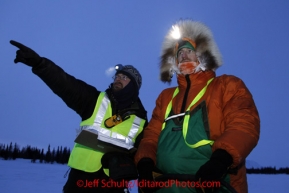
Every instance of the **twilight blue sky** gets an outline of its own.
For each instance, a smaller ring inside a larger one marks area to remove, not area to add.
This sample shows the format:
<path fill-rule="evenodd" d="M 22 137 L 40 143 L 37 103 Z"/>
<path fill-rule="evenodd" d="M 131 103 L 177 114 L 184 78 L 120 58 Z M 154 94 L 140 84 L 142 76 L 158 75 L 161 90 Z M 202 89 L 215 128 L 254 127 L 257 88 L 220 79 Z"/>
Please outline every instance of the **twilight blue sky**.
<path fill-rule="evenodd" d="M 289 50 L 289 2 L 285 0 L 234 1 L 226 0 L 126 0 L 64 1 L 10 0 L 0 2 L 0 108 L 0 143 L 16 142 L 22 146 L 29 145 L 46 148 L 49 143 L 52 147 L 63 146 L 72 147 L 73 143 L 80 120 L 79 116 L 65 105 L 39 78 L 32 73 L 30 68 L 20 63 L 14 64 L 15 53 L 17 49 L 8 42 L 12 39 L 18 41 L 35 50 L 39 55 L 49 58 L 70 74 L 92 85 L 101 90 L 105 90 L 112 80 L 111 76 L 106 75 L 105 71 L 116 64 L 131 64 L 137 67 L 143 76 L 143 83 L 140 93 L 141 97 L 150 117 L 155 104 L 155 100 L 160 92 L 169 86 L 158 80 L 159 72 L 158 65 L 162 40 L 169 29 L 179 18 L 191 18 L 204 23 L 210 27 L 222 54 L 224 63 L 217 71 L 217 75 L 230 74 L 237 76 L 243 80 L 253 95 L 261 118 L 261 137 L 258 145 L 247 158 L 257 162 L 263 166 L 271 166 L 282 167 L 289 166 L 288 143 L 289 132 L 288 121 L 289 98 L 288 94 L 289 70 L 288 58 Z M 171 86 L 177 85 L 174 80 Z"/>

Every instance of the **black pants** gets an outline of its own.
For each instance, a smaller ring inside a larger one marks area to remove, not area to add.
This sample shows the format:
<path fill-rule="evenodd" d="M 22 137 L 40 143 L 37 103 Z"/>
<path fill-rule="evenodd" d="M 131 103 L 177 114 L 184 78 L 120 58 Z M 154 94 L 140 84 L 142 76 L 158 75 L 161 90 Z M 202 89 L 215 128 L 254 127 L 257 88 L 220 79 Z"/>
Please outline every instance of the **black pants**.
<path fill-rule="evenodd" d="M 67 181 L 63 188 L 63 193 L 129 193 L 129 192 L 124 181 L 116 182 L 107 177 L 102 168 L 99 171 L 91 173 L 86 172 L 78 170 L 71 168 Z"/>

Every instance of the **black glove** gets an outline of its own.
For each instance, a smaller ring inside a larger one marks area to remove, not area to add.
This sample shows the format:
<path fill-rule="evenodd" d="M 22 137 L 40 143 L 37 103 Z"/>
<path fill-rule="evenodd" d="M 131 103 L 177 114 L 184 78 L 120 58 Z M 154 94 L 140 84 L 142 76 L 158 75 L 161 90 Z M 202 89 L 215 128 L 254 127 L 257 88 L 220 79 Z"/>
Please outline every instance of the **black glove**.
<path fill-rule="evenodd" d="M 220 182 L 223 177 L 227 174 L 229 168 L 233 162 L 231 155 L 224 150 L 222 149 L 217 149 L 212 155 L 209 161 L 208 161 L 203 165 L 200 167 L 196 174 L 196 181 L 198 181 L 201 183 L 208 181 L 206 182 Z M 197 192 L 202 193 L 212 193 L 217 191 L 220 187 L 208 187 L 206 188 L 196 188 Z"/>
<path fill-rule="evenodd" d="M 40 64 L 42 59 L 36 52 L 20 43 L 13 40 L 11 40 L 10 43 L 20 49 L 16 51 L 16 58 L 14 59 L 14 63 L 22 62 L 23 63 L 31 67 L 38 66 L 36 65 Z"/>
<path fill-rule="evenodd" d="M 152 159 L 150 158 L 143 158 L 138 162 L 137 167 L 139 175 L 138 180 L 139 185 L 138 186 L 141 190 L 141 192 L 146 193 L 152 193 L 157 189 L 153 188 L 150 188 L 146 185 L 149 183 L 154 181 L 153 176 L 154 163 Z"/>
<path fill-rule="evenodd" d="M 109 170 L 109 177 L 114 180 L 116 181 L 123 180 L 130 180 L 137 179 L 138 175 L 136 167 L 134 163 L 133 157 L 128 154 L 119 152 L 109 152 L 104 154 L 101 160 L 101 161 L 103 168 L 108 168 Z"/>

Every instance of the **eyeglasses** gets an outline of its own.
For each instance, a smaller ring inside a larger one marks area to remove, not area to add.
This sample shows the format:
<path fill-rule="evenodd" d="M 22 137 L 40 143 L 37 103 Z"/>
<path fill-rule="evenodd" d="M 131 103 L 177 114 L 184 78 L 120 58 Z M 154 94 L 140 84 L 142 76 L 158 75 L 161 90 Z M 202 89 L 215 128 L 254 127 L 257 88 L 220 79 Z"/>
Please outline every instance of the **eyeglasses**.
<path fill-rule="evenodd" d="M 123 75 L 116 75 L 111 78 L 114 80 L 114 81 L 118 79 L 123 80 L 125 81 L 129 79 L 127 76 Z"/>

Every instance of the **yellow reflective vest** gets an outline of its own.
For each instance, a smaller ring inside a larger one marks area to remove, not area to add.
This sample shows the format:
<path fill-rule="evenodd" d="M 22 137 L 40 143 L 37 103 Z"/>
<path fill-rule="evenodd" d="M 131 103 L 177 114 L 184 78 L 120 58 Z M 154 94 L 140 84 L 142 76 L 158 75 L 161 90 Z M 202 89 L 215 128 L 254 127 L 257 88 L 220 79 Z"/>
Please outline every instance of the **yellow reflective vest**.
<path fill-rule="evenodd" d="M 80 129 L 92 130 L 94 132 L 98 133 L 99 136 L 102 136 L 102 140 L 104 140 L 109 143 L 128 149 L 132 148 L 138 135 L 142 132 L 145 122 L 145 120 L 135 115 L 130 115 L 130 118 L 111 128 L 105 128 L 104 121 L 108 118 L 112 116 L 112 112 L 111 103 L 108 97 L 105 92 L 101 92 L 97 100 L 96 105 L 94 111 L 92 115 L 89 119 L 82 121 L 80 125 Z M 74 147 L 71 153 L 69 158 L 68 165 L 72 168 L 87 172 L 96 172 L 102 167 L 101 163 L 101 159 L 104 153 L 99 151 L 77 143 L 75 143 Z M 108 174 L 108 173 L 105 169 L 105 173 Z"/>

